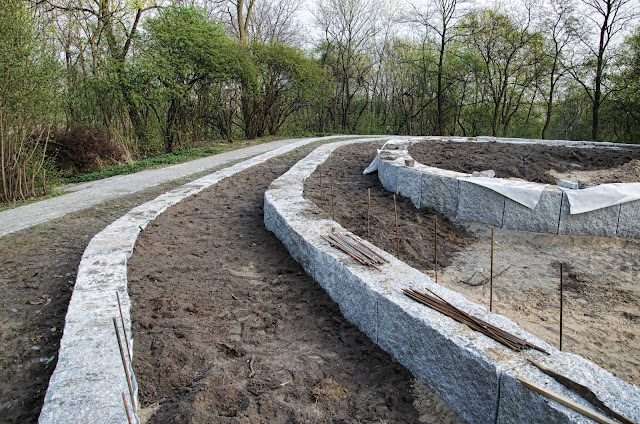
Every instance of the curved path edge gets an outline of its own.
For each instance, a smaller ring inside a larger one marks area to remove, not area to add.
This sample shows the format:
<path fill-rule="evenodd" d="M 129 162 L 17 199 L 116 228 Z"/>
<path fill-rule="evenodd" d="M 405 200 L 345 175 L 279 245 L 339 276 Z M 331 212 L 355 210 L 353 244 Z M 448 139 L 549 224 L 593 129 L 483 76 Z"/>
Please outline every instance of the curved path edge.
<path fill-rule="evenodd" d="M 528 363 L 527 359 L 534 359 L 592 390 L 607 406 L 635 420 L 640 420 L 640 388 L 629 384 L 580 356 L 562 352 L 523 330 L 507 318 L 491 313 L 457 293 L 435 284 L 432 279 L 384 252 L 379 252 L 390 261 L 381 267 L 382 273 L 360 265 L 332 247 L 321 238 L 339 226 L 314 204 L 303 197 L 304 181 L 336 148 L 362 140 L 324 144 L 272 183 L 265 194 L 264 217 L 266 227 L 280 239 L 290 253 L 339 305 L 344 316 L 363 331 L 367 336 L 405 366 L 419 379 L 427 384 L 463 419 L 472 423 L 528 423 L 543 422 L 566 423 L 589 423 L 593 421 L 524 387 L 515 377 L 520 376 L 565 396 L 582 405 L 591 408 L 588 403 Z M 492 340 L 404 296 L 401 288 L 423 289 L 425 286 L 460 309 L 502 328 L 547 350 L 548 356 L 536 351 L 515 352 Z"/>
<path fill-rule="evenodd" d="M 127 260 L 131 255 L 139 233 L 151 222 L 171 206 L 237 173 L 308 144 L 323 140 L 344 138 L 354 136 L 339 136 L 303 139 L 272 150 L 188 183 L 135 208 L 108 226 L 91 240 L 84 253 L 79 266 L 75 285 L 66 316 L 63 336 L 60 343 L 57 366 L 50 380 L 39 419 L 40 424 L 67 423 L 123 423 L 127 421 L 121 393 L 125 394 L 130 410 L 131 398 L 112 319 L 116 317 L 122 333 L 116 291 L 120 297 L 128 343 L 132 345 L 130 313 L 131 302 L 127 290 Z M 132 377 L 134 395 L 133 402 L 137 404 L 137 389 L 133 372 L 127 359 L 128 370 Z M 123 350 L 127 356 L 123 337 Z"/>

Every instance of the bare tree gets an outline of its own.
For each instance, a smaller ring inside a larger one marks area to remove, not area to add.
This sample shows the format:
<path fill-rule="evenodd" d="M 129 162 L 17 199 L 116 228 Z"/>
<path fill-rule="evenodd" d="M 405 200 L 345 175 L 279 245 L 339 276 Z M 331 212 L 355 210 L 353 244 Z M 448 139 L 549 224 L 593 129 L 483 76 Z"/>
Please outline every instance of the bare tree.
<path fill-rule="evenodd" d="M 632 21 L 639 16 L 638 4 L 637 0 L 579 0 L 584 5 L 585 11 L 582 16 L 583 30 L 575 30 L 574 33 L 586 51 L 582 65 L 572 67 L 571 72 L 576 81 L 583 87 L 592 103 L 592 120 L 591 139 L 596 141 L 599 137 L 600 115 L 600 107 L 610 93 L 606 86 L 605 76 L 610 48 L 620 33 L 625 30 Z M 585 67 L 591 68 L 591 72 L 585 74 L 580 70 Z"/>
<path fill-rule="evenodd" d="M 256 0 L 228 0 L 227 7 L 227 12 L 229 21 L 238 39 L 243 42 L 248 41 L 250 22 L 252 18 L 253 10 Z"/>
<path fill-rule="evenodd" d="M 444 82 L 444 64 L 446 52 L 448 45 L 462 35 L 461 31 L 456 30 L 456 26 L 461 17 L 464 12 L 460 12 L 468 2 L 467 0 L 436 0 L 429 3 L 426 9 L 421 9 L 414 3 L 410 3 L 415 16 L 409 19 L 424 26 L 428 33 L 435 33 L 437 40 L 438 55 L 437 76 L 437 111 L 438 135 L 444 135 L 445 130 L 444 119 L 444 93 L 445 89 Z"/>
<path fill-rule="evenodd" d="M 328 109 L 334 122 L 339 124 L 343 132 L 354 130 L 362 114 L 369 104 L 369 92 L 365 86 L 368 80 L 367 76 L 373 65 L 370 55 L 381 27 L 380 23 L 383 2 L 376 0 L 318 0 L 314 14 L 317 26 L 321 29 L 324 34 L 323 50 L 321 61 L 330 68 L 337 83 L 333 98 L 333 105 Z M 365 100 L 354 109 L 354 99 L 359 92 L 365 96 Z"/>
<path fill-rule="evenodd" d="M 545 54 L 548 61 L 548 87 L 538 87 L 545 99 L 546 107 L 546 111 L 545 122 L 541 134 L 542 139 L 546 138 L 553 111 L 554 99 L 556 95 L 556 88 L 561 78 L 563 78 L 567 71 L 564 61 L 565 52 L 575 40 L 573 28 L 576 27 L 575 9 L 570 1 L 564 0 L 550 0 L 549 7 L 545 12 L 545 18 L 543 21 L 543 29 L 548 35 L 546 52 Z"/>
<path fill-rule="evenodd" d="M 249 31 L 252 36 L 262 41 L 267 42 L 275 41 L 287 44 L 299 45 L 302 41 L 302 31 L 300 23 L 296 19 L 296 13 L 300 10 L 301 4 L 301 0 L 274 0 L 270 1 L 262 1 L 254 6 L 252 18 L 249 24 Z"/>

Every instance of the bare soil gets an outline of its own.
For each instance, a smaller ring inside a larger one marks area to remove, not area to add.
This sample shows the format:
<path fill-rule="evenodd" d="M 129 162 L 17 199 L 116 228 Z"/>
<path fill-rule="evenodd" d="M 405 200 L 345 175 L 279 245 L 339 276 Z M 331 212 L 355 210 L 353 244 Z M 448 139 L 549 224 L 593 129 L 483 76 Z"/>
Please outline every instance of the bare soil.
<path fill-rule="evenodd" d="M 635 146 L 576 148 L 538 144 L 520 144 L 489 142 L 483 143 L 469 142 L 430 141 L 413 144 L 409 149 L 410 155 L 419 163 L 444 169 L 467 173 L 492 169 L 498 178 L 517 178 L 539 183 L 556 184 L 558 179 L 569 178 L 584 179 L 593 183 L 632 182 L 640 181 L 638 162 L 640 158 L 640 147 Z M 633 160 L 636 164 L 630 170 L 628 166 L 616 173 L 590 173 L 591 171 L 608 170 L 621 167 Z M 562 175 L 571 171 L 577 171 L 575 175 Z"/>
<path fill-rule="evenodd" d="M 95 234 L 131 209 L 205 173 L 201 173 L 102 204 L 29 229 L 23 230 L 0 238 L 0 291 L 2 295 L 0 313 L 0 423 L 37 423 L 50 377 L 57 363 L 57 354 L 69 300 L 74 286 L 77 268 L 85 248 Z"/>
<path fill-rule="evenodd" d="M 414 381 L 410 373 L 343 318 L 338 307 L 289 255 L 277 238 L 265 229 L 263 222 L 263 197 L 268 184 L 311 151 L 306 148 L 243 172 L 169 209 L 141 234 L 129 265 L 130 294 L 133 300 L 134 365 L 140 388 L 140 401 L 149 411 L 151 423 L 181 422 L 196 423 L 255 423 L 460 422 L 458 418 L 425 387 Z"/>
<path fill-rule="evenodd" d="M 439 235 L 438 258 L 439 267 L 448 265 L 455 254 L 474 241 L 473 237 L 460 227 L 452 224 L 447 217 L 430 209 L 417 210 L 408 198 L 397 196 L 394 204 L 394 195 L 383 188 L 376 173 L 363 176 L 363 171 L 372 161 L 381 145 L 367 143 L 342 147 L 332 154 L 326 162 L 305 181 L 304 196 L 323 209 L 328 218 L 332 218 L 344 227 L 362 238 L 367 240 L 367 225 L 370 242 L 392 254 L 397 254 L 395 209 L 397 207 L 400 254 L 401 260 L 410 256 L 421 269 L 433 269 L 435 264 L 433 229 L 436 217 Z M 367 224 L 367 213 L 369 213 L 369 224 Z M 369 189 L 371 198 L 369 203 Z"/>
<path fill-rule="evenodd" d="M 229 194 L 199 196 L 200 209 L 176 214 L 171 210 L 161 217 L 167 224 L 146 230 L 167 247 L 150 252 L 148 271 L 137 278 L 160 282 L 149 289 L 147 305 L 140 310 L 149 315 L 135 325 L 149 333 L 146 348 L 141 333 L 136 336 L 136 354 L 145 349 L 151 359 L 146 371 L 151 376 L 180 371 L 147 387 L 142 400 L 147 404 L 160 401 L 155 422 L 192 417 L 192 422 L 207 422 L 211 409 L 231 415 L 238 409 L 235 417 L 212 417 L 211 422 L 266 422 L 276 420 L 328 422 L 340 410 L 335 422 L 365 422 L 371 417 L 404 422 L 459 422 L 455 415 L 429 391 L 342 319 L 338 309 L 300 269 L 262 224 L 262 191 L 273 178 L 265 173 L 232 184 L 226 189 L 239 194 L 234 201 Z M 558 236 L 504 231 L 496 234 L 496 270 L 512 267 L 494 281 L 494 302 L 497 312 L 505 314 L 536 335 L 557 344 L 558 260 L 565 262 L 565 350 L 581 354 L 632 383 L 640 383 L 640 296 L 636 278 L 640 273 L 640 240 Z M 93 235 L 132 208 L 194 177 L 132 195 L 29 229 L 0 238 L 0 289 L 3 295 L 0 311 L 0 423 L 35 423 L 55 364 L 65 315 L 81 255 Z M 489 235 L 486 226 L 468 229 L 478 241 L 470 244 L 467 233 L 450 230 L 451 247 L 442 247 L 439 281 L 480 303 L 488 304 L 488 286 L 470 287 L 465 281 L 475 283 L 488 276 Z M 339 194 L 348 190 L 335 190 L 337 219 L 364 236 L 366 196 L 362 191 L 372 183 L 372 202 L 384 204 L 372 213 L 371 236 L 376 244 L 395 254 L 392 199 L 387 193 L 376 195 L 375 180 L 363 184 L 359 167 L 373 159 L 371 152 L 362 152 L 369 157 L 354 158 L 352 179 L 358 187 L 353 197 L 340 200 Z M 402 259 L 433 276 L 431 213 L 414 209 L 398 197 Z M 237 227 L 217 215 L 227 210 L 249 227 Z M 327 162 L 338 188 L 338 168 L 350 166 L 347 160 L 339 167 Z M 173 269 L 174 276 L 152 274 L 158 265 Z M 286 165 L 273 168 L 278 175 L 301 156 L 294 155 Z M 192 306 L 176 303 L 189 293 L 193 294 Z M 473 170 L 493 168 L 495 162 L 490 159 Z M 192 324 L 186 314 L 198 316 L 205 311 L 205 316 Z M 259 185 L 258 194 L 241 191 Z M 263 415 L 243 419 L 259 408 Z M 328 215 L 331 208 L 324 197 L 323 207 Z M 308 187 L 311 198 L 319 203 L 319 197 Z M 163 233 L 177 225 L 178 234 Z M 133 259 L 143 261 L 140 247 Z M 193 281 L 201 281 L 203 287 L 191 288 Z M 200 267 L 208 271 L 192 274 L 192 269 Z M 311 177 L 308 184 L 318 184 L 317 176 Z M 457 152 L 457 159 L 464 160 L 465 153 Z M 406 220 L 420 224 L 407 227 Z M 213 233 L 205 239 L 206 227 Z M 209 327 L 215 334 L 203 334 Z M 323 189 L 330 190 L 327 178 Z M 172 238 L 181 240 L 174 247 Z"/>
<path fill-rule="evenodd" d="M 640 385 L 640 286 L 636 283 L 640 270 L 640 240 L 586 236 L 565 236 L 509 231 L 496 231 L 494 251 L 494 311 L 513 319 L 523 328 L 555 346 L 559 346 L 559 263 L 564 263 L 564 323 L 563 350 L 582 355 L 632 384 Z M 476 224 L 468 226 L 467 233 L 444 220 L 437 236 L 445 241 L 454 241 L 454 248 L 439 247 L 445 252 L 439 259 L 438 283 L 459 292 L 472 301 L 489 307 L 489 284 L 474 286 L 488 280 L 490 265 L 490 227 Z M 362 144 L 338 149 L 323 166 L 324 196 L 327 196 L 327 172 L 341 177 L 333 179 L 337 221 L 362 235 L 363 224 L 361 188 L 353 192 L 347 187 L 336 188 L 343 181 L 352 180 L 352 185 L 362 187 L 362 169 L 375 157 L 375 152 Z M 398 198 L 399 204 L 407 204 L 407 209 L 399 208 L 401 260 L 434 277 L 432 211 L 414 208 L 408 199 Z M 372 208 L 373 243 L 387 252 L 396 253 L 393 201 L 386 195 L 376 199 L 372 188 L 372 204 L 382 203 L 384 207 Z M 317 171 L 305 184 L 307 196 L 319 206 L 319 176 Z M 459 147 L 456 154 L 461 163 L 476 153 Z M 324 208 L 330 215 L 330 199 L 324 198 Z M 493 167 L 494 163 L 488 162 L 478 168 Z M 352 204 L 356 205 L 350 213 L 348 207 Z"/>

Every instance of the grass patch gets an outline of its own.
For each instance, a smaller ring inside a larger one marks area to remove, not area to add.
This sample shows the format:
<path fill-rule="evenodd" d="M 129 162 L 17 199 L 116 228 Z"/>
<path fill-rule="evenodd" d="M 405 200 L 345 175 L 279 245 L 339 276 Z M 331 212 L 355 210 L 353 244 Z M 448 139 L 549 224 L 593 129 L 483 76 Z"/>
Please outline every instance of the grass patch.
<path fill-rule="evenodd" d="M 135 163 L 115 166 L 107 168 L 99 171 L 76 175 L 64 179 L 63 184 L 80 183 L 98 180 L 118 175 L 130 174 L 149 169 L 154 169 L 181 163 L 229 151 L 273 141 L 283 138 L 281 137 L 265 137 L 259 139 L 229 143 L 224 142 L 220 142 L 202 146 L 184 148 L 176 150 L 172 152 L 134 162 Z"/>

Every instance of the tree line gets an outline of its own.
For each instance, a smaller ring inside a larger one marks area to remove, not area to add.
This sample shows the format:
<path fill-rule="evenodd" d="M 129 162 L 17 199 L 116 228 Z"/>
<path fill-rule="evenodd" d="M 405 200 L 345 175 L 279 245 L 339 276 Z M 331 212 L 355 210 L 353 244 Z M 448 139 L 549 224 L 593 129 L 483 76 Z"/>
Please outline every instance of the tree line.
<path fill-rule="evenodd" d="M 6 203 L 42 194 L 62 172 L 80 172 L 190 146 L 202 140 L 252 138 L 277 135 L 294 136 L 321 133 L 493 136 L 601 140 L 636 143 L 640 138 L 640 33 L 638 4 L 632 0 L 515 0 L 509 8 L 462 0 L 432 0 L 401 3 L 391 0 L 315 0 L 311 17 L 300 21 L 301 0 L 215 0 L 156 2 L 145 0 L 7 0 L 0 10 L 0 145 L 1 199 Z"/>

